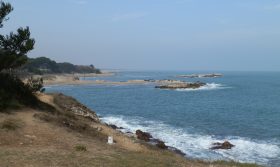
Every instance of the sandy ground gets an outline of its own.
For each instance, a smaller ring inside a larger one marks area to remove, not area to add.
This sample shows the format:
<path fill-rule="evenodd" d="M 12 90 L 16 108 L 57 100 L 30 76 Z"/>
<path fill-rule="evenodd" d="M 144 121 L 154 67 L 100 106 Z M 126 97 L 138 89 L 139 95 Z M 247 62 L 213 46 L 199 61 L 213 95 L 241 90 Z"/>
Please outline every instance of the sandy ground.
<path fill-rule="evenodd" d="M 184 82 L 177 80 L 136 80 L 118 81 L 98 80 L 78 80 L 77 77 L 82 77 L 80 78 L 87 77 L 98 77 L 102 76 L 104 77 L 108 76 L 112 76 L 112 74 L 84 74 L 86 75 L 80 74 L 71 75 L 69 74 L 63 74 L 59 75 L 54 75 L 36 76 L 33 77 L 43 77 L 44 81 L 44 85 L 80 85 L 87 84 L 106 85 L 126 85 L 145 84 L 150 84 L 152 83 L 160 85 L 167 84 L 179 84 Z"/>

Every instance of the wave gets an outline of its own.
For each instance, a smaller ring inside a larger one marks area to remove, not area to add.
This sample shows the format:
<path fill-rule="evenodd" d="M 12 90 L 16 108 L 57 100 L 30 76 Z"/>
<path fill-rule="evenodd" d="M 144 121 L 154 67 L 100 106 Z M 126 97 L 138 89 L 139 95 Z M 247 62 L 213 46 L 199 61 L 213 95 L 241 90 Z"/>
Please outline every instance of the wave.
<path fill-rule="evenodd" d="M 104 123 L 113 124 L 125 128 L 120 131 L 127 132 L 134 132 L 138 129 L 151 133 L 153 137 L 163 140 L 169 146 L 174 147 L 180 150 L 185 153 L 187 157 L 208 160 L 212 161 L 215 160 L 232 160 L 241 162 L 254 163 L 265 165 L 269 164 L 270 161 L 280 156 L 280 150 L 279 143 L 277 143 L 266 141 L 258 141 L 247 138 L 239 137 L 226 137 L 221 140 L 221 138 L 214 136 L 199 134 L 194 134 L 190 133 L 185 129 L 180 128 L 176 128 L 158 121 L 148 121 L 143 118 L 139 117 L 129 118 L 131 117 L 115 116 L 109 116 L 101 119 Z M 209 149 L 212 143 L 217 142 L 223 142 L 224 140 L 228 140 L 236 146 L 230 150 L 213 150 Z"/>
<path fill-rule="evenodd" d="M 195 91 L 208 90 L 212 90 L 221 89 L 230 88 L 228 87 L 223 86 L 225 85 L 214 83 L 207 83 L 206 85 L 202 86 L 199 88 L 195 89 L 191 88 L 181 89 L 176 89 L 176 91 Z"/>

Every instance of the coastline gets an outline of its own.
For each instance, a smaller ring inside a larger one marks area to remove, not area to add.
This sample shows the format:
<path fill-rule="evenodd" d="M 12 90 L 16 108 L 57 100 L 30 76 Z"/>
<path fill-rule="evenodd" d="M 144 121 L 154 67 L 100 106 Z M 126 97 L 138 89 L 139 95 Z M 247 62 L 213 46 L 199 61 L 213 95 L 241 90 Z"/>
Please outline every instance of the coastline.
<path fill-rule="evenodd" d="M 161 80 L 148 79 L 148 80 L 139 79 L 123 81 L 118 81 L 98 80 L 81 80 L 81 78 L 96 77 L 107 77 L 115 75 L 116 74 L 109 72 L 111 73 L 97 74 L 61 74 L 41 75 L 34 75 L 35 79 L 37 77 L 42 77 L 44 81 L 44 85 L 48 86 L 49 85 L 84 85 L 88 84 L 99 85 L 132 85 L 153 84 L 160 85 L 159 88 L 163 86 L 170 86 L 171 89 L 184 87 L 189 88 L 194 88 L 194 89 L 205 85 L 198 85 L 198 83 L 190 83 L 179 80 L 171 80 L 167 79 Z M 199 87 L 195 87 L 191 85 L 196 85 Z M 154 88 L 158 88 L 157 86 Z"/>
<path fill-rule="evenodd" d="M 19 111 L 10 111 L 10 114 L 0 113 L 0 123 L 3 124 L 3 121 L 13 119 L 20 123 L 19 130 L 11 131 L 7 131 L 0 129 L 1 148 L 0 153 L 0 162 L 3 162 L 3 165 L 13 164 L 15 166 L 26 164 L 38 166 L 92 166 L 150 166 L 180 166 L 207 167 L 211 166 L 220 167 L 229 167 L 233 166 L 240 167 L 255 167 L 258 165 L 248 164 L 242 164 L 237 162 L 217 161 L 212 162 L 190 159 L 183 155 L 177 149 L 163 149 L 140 139 L 133 133 L 128 134 L 121 132 L 115 128 L 118 125 L 108 125 L 102 122 L 95 112 L 91 110 L 73 98 L 62 94 L 45 94 L 41 93 L 36 96 L 43 102 L 51 106 L 53 109 L 45 111 L 41 111 L 34 109 L 24 108 Z M 110 145 L 106 143 L 108 136 L 112 136 L 114 140 L 114 144 Z M 77 146 L 81 146 L 85 151 L 77 151 Z M 27 154 L 24 153 L 28 150 Z"/>

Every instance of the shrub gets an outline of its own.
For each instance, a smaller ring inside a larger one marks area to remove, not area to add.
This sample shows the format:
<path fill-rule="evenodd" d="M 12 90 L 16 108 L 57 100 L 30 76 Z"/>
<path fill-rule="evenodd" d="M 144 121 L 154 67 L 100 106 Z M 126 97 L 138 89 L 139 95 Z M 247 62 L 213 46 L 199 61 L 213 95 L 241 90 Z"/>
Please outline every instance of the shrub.
<path fill-rule="evenodd" d="M 12 105 L 15 104 L 18 106 L 19 104 L 24 105 L 29 105 L 27 106 L 33 105 L 38 103 L 38 101 L 37 99 L 30 90 L 28 86 L 27 86 L 19 79 L 15 76 L 8 74 L 4 73 L 0 73 L 0 111 L 6 108 L 11 107 L 16 107 Z"/>
<path fill-rule="evenodd" d="M 25 84 L 19 79 L 16 76 L 5 73 L 0 73 L 0 112 L 2 112 L 6 110 L 4 109 L 11 108 L 18 108 L 21 106 L 26 106 L 34 108 L 43 109 L 41 110 L 55 111 L 54 107 L 51 106 L 38 100 L 37 98 L 30 89 L 30 86 L 29 86 Z M 36 86 L 37 88 L 41 86 Z"/>
<path fill-rule="evenodd" d="M 33 79 L 35 78 L 31 77 L 27 80 L 27 83 L 26 84 L 30 91 L 34 93 L 37 92 L 44 92 L 45 90 L 43 87 L 43 78 L 39 78 Z"/>

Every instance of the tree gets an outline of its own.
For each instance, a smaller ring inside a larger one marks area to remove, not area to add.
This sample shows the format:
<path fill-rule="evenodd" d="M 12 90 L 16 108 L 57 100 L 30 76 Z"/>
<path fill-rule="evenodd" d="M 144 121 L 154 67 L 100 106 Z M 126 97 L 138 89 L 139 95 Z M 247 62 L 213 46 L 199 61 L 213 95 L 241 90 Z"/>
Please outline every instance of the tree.
<path fill-rule="evenodd" d="M 34 39 L 30 38 L 30 34 L 29 27 L 25 28 L 19 28 L 16 33 L 11 32 L 9 35 L 4 35 L 0 34 L 0 113 L 4 109 L 10 107 L 17 107 L 21 105 L 25 105 L 32 106 L 39 104 L 37 97 L 33 93 L 34 91 L 41 90 L 43 81 L 42 80 L 34 81 L 30 80 L 30 84 L 28 85 L 24 84 L 19 78 L 4 71 L 15 69 L 26 63 L 27 59 L 27 55 L 26 55 L 29 51 L 33 49 L 35 43 Z M 3 23 L 8 20 L 7 16 L 13 9 L 11 5 L 0 0 L 0 29 L 3 28 Z"/>
<path fill-rule="evenodd" d="M 27 55 L 26 54 L 34 48 L 35 40 L 30 37 L 31 33 L 30 32 L 29 27 L 23 28 L 22 27 L 18 29 L 16 33 L 11 32 L 9 35 L 4 35 L 0 34 L 0 73 L 4 70 L 14 69 L 26 63 L 27 59 Z M 10 19 L 6 17 L 13 9 L 11 5 L 2 1 L 0 1 L 0 28 L 3 28 L 3 22 L 8 20 Z"/>

